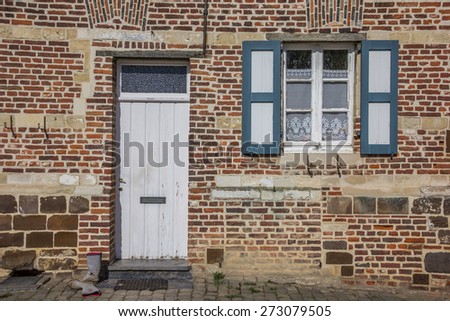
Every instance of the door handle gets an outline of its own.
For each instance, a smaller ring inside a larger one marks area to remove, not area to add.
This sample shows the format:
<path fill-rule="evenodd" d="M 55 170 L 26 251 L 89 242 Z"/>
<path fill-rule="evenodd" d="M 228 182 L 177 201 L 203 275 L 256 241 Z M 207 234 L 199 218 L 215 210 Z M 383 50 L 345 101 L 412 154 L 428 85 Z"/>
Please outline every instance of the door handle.
<path fill-rule="evenodd" d="M 125 184 L 126 184 L 125 180 L 122 178 L 120 178 L 119 182 Z"/>

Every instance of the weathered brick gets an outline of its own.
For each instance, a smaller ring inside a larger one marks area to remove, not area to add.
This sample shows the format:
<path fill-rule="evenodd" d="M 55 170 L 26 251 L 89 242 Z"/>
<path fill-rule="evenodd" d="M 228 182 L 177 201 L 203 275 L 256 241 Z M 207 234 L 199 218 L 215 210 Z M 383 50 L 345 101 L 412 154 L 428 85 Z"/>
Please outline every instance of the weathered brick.
<path fill-rule="evenodd" d="M 414 200 L 413 202 L 413 206 L 411 210 L 413 214 L 441 214 L 442 198 L 438 198 L 426 197 L 424 198 L 419 198 Z"/>
<path fill-rule="evenodd" d="M 224 257 L 224 250 L 222 249 L 207 249 L 207 264 L 223 263 Z"/>
<path fill-rule="evenodd" d="M 16 270 L 33 269 L 34 265 L 34 261 L 36 257 L 36 253 L 37 252 L 33 251 L 10 250 L 5 252 L 2 257 L 0 264 L 1 268 L 12 270 Z"/>
<path fill-rule="evenodd" d="M 75 232 L 57 232 L 55 235 L 55 246 L 58 247 L 77 247 L 78 243 L 78 234 Z"/>
<path fill-rule="evenodd" d="M 374 197 L 355 197 L 354 200 L 354 213 L 357 214 L 376 214 L 376 198 Z"/>
<path fill-rule="evenodd" d="M 438 233 L 438 237 L 440 244 L 450 244 L 450 230 L 439 230 Z"/>
<path fill-rule="evenodd" d="M 347 242 L 345 241 L 323 241 L 323 249 L 328 250 L 346 250 L 347 248 Z"/>
<path fill-rule="evenodd" d="M 330 252 L 326 253 L 326 264 L 352 264 L 353 262 L 353 255 L 349 253 L 345 252 Z"/>
<path fill-rule="evenodd" d="M 430 223 L 434 228 L 447 228 L 448 226 L 448 218 L 444 216 L 437 216 L 433 217 L 429 217 Z"/>
<path fill-rule="evenodd" d="M 38 212 L 38 196 L 36 195 L 23 195 L 19 196 L 19 212 L 23 214 L 37 214 Z"/>
<path fill-rule="evenodd" d="M 26 235 L 26 247 L 29 248 L 36 248 L 53 247 L 53 233 L 51 232 L 32 232 Z"/>
<path fill-rule="evenodd" d="M 88 212 L 90 208 L 89 205 L 90 204 L 88 199 L 84 197 L 80 196 L 71 196 L 69 202 L 69 212 L 75 214 L 84 213 Z"/>
<path fill-rule="evenodd" d="M 429 274 L 413 274 L 413 284 L 420 285 L 428 285 L 429 283 Z"/>
<path fill-rule="evenodd" d="M 40 200 L 40 209 L 41 213 L 65 213 L 67 209 L 66 198 L 65 196 L 49 196 L 47 197 L 41 197 Z"/>
<path fill-rule="evenodd" d="M 16 215 L 15 217 L 14 215 L 13 225 L 15 230 L 45 230 L 46 228 L 46 223 L 47 219 L 45 215 L 28 215 L 24 216 L 20 215 Z"/>
<path fill-rule="evenodd" d="M 77 230 L 78 226 L 78 216 L 74 215 L 52 215 L 48 220 L 48 229 L 51 230 Z"/>
<path fill-rule="evenodd" d="M 328 200 L 327 209 L 327 213 L 330 214 L 351 214 L 352 212 L 352 199 L 349 197 L 330 197 Z"/>
<path fill-rule="evenodd" d="M 0 215 L 0 231 L 7 231 L 12 229 L 12 216 L 10 215 Z"/>
<path fill-rule="evenodd" d="M 354 267 L 352 266 L 341 266 L 341 276 L 348 277 L 349 277 L 353 276 L 354 272 Z"/>
<path fill-rule="evenodd" d="M 434 253 L 427 253 L 425 257 L 425 269 L 427 272 L 444 273 L 450 273 L 450 253 L 448 252 L 436 252 Z"/>
<path fill-rule="evenodd" d="M 17 213 L 17 202 L 14 196 L 12 195 L 0 195 L 0 213 Z"/>
<path fill-rule="evenodd" d="M 19 247 L 23 246 L 24 242 L 24 233 L 0 233 L 0 247 L 12 247 L 14 246 Z"/>
<path fill-rule="evenodd" d="M 378 198 L 378 213 L 381 214 L 408 214 L 409 210 L 408 199 L 407 197 L 393 197 L 389 198 L 382 197 Z"/>

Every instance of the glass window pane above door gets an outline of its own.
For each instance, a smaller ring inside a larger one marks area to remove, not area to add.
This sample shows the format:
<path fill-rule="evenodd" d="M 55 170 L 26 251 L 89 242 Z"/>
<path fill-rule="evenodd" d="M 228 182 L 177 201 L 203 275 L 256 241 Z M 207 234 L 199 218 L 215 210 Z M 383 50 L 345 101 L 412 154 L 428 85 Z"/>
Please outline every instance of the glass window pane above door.
<path fill-rule="evenodd" d="M 323 50 L 323 78 L 347 78 L 348 74 L 348 50 Z"/>
<path fill-rule="evenodd" d="M 139 65 L 122 65 L 121 82 L 121 92 L 126 93 L 167 93 L 182 94 L 187 93 L 187 66 L 161 66 Z"/>
<path fill-rule="evenodd" d="M 286 57 L 287 61 L 287 79 L 307 79 L 311 78 L 311 59 L 312 59 L 310 50 L 289 50 Z"/>

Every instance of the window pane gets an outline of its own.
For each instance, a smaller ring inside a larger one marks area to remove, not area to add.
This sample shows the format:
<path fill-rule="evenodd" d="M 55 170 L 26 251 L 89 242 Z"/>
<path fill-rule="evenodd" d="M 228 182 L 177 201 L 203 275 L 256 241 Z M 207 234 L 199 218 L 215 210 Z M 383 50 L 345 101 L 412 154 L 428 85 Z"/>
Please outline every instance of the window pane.
<path fill-rule="evenodd" d="M 324 82 L 323 87 L 323 105 L 322 103 L 324 109 L 335 108 L 347 108 L 347 83 L 339 82 L 341 83 Z"/>
<path fill-rule="evenodd" d="M 135 65 L 122 65 L 122 76 L 121 91 L 127 93 L 187 93 L 187 66 L 157 66 Z"/>
<path fill-rule="evenodd" d="M 251 93 L 269 93 L 273 92 L 273 51 L 252 51 L 251 74 Z"/>
<path fill-rule="evenodd" d="M 311 109 L 311 83 L 287 83 L 286 88 L 287 94 L 286 98 L 286 102 L 287 108 L 292 109 Z"/>
<path fill-rule="evenodd" d="M 337 141 L 347 140 L 348 126 L 347 113 L 323 113 L 322 122 L 322 140 L 326 141 L 330 140 Z"/>
<path fill-rule="evenodd" d="M 287 52 L 287 63 L 286 61 L 287 69 L 287 79 L 307 79 L 311 77 L 311 51 L 305 50 L 292 50 Z"/>
<path fill-rule="evenodd" d="M 311 141 L 311 113 L 287 113 L 286 118 L 286 135 L 288 141 Z"/>
<path fill-rule="evenodd" d="M 348 50 L 323 50 L 323 78 L 347 78 L 348 74 Z"/>

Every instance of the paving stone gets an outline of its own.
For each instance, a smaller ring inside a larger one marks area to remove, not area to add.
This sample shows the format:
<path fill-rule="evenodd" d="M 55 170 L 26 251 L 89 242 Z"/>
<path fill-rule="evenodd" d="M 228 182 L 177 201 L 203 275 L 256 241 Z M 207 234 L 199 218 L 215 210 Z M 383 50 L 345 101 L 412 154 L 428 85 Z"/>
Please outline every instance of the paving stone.
<path fill-rule="evenodd" d="M 36 195 L 22 195 L 20 196 L 19 197 L 19 212 L 23 214 L 38 214 L 38 196 Z"/>
<path fill-rule="evenodd" d="M 384 197 L 380 197 L 379 199 L 378 197 L 378 213 L 381 214 L 408 214 L 409 210 L 408 199 L 407 197 L 394 197 L 388 198 Z"/>
<path fill-rule="evenodd" d="M 17 202 L 14 196 L 12 195 L 0 195 L 0 213 L 17 213 Z"/>

